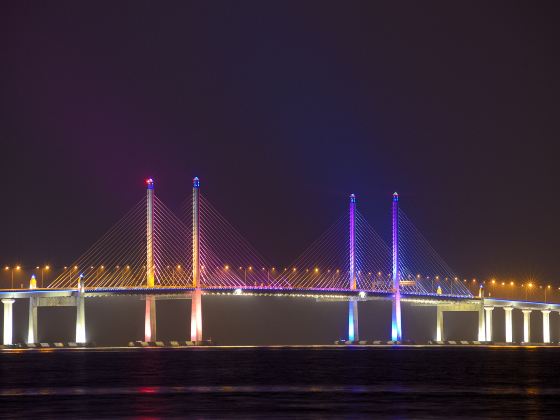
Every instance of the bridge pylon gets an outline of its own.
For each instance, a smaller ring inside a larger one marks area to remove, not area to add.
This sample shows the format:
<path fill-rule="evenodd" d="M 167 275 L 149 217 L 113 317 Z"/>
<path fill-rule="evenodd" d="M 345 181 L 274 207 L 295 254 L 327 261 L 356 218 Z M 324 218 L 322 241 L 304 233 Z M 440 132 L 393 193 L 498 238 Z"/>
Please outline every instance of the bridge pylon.
<path fill-rule="evenodd" d="M 399 260 L 399 219 L 398 215 L 399 211 L 399 197 L 397 192 L 394 192 L 392 199 L 392 274 L 393 286 L 392 313 L 392 318 L 391 339 L 394 341 L 402 341 L 401 315 L 401 298 L 400 283 Z"/>
<path fill-rule="evenodd" d="M 147 187 L 146 225 L 147 230 L 146 235 L 146 285 L 149 289 L 155 286 L 155 268 L 153 250 L 154 252 L 154 180 L 151 178 L 146 181 Z M 154 295 L 146 295 L 145 306 L 145 342 L 156 341 L 156 301 Z"/>
<path fill-rule="evenodd" d="M 356 235 L 355 228 L 356 196 L 353 194 L 350 195 L 349 214 L 349 270 L 350 290 L 356 290 L 357 286 L 356 273 L 356 248 L 355 243 Z M 359 341 L 358 311 L 358 300 L 349 300 L 348 327 L 348 341 Z"/>
<path fill-rule="evenodd" d="M 193 221 L 192 228 L 193 250 L 192 259 L 193 285 L 194 289 L 192 295 L 191 320 L 191 342 L 202 342 L 202 307 L 200 273 L 200 229 L 199 222 L 200 198 L 199 194 L 200 182 L 198 177 L 193 178 L 193 197 L 192 206 Z"/>

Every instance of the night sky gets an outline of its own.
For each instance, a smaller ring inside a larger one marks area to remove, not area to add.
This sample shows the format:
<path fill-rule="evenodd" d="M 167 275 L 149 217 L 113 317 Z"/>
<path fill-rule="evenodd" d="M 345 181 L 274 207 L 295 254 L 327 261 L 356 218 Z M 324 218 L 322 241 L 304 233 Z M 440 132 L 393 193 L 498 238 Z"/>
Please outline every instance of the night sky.
<path fill-rule="evenodd" d="M 532 280 L 560 285 L 558 167 L 560 74 L 558 8 L 553 2 L 294 2 L 40 2 L 4 1 L 0 7 L 0 177 L 4 189 L 0 215 L 0 264 L 31 266 L 47 263 L 60 266 L 71 263 L 145 194 L 144 178 L 155 177 L 158 196 L 175 210 L 190 193 L 192 176 L 199 175 L 205 195 L 271 263 L 288 264 L 342 213 L 350 193 L 356 193 L 360 210 L 383 237 L 390 238 L 390 193 L 400 191 L 402 208 L 454 270 L 464 277 Z M 323 319 L 341 317 L 339 330 L 344 331 L 344 312 L 325 311 Z M 277 311 L 298 311 L 302 304 L 290 302 Z M 319 315 L 306 307 L 301 309 L 308 320 Z M 136 316 L 141 334 L 142 307 Z M 285 340 L 304 341 L 297 334 Z M 209 318 L 221 316 L 218 308 Z M 9 278 L 2 272 L 3 286 Z"/>

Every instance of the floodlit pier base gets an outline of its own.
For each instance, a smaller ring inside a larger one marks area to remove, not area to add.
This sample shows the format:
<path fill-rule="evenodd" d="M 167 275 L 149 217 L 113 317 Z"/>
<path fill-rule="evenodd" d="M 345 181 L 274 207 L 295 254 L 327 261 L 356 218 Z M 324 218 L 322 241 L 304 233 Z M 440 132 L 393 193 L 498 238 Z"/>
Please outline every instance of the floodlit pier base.
<path fill-rule="evenodd" d="M 505 315 L 505 331 L 506 343 L 511 343 L 513 342 L 512 325 L 512 313 L 513 307 L 504 307 Z"/>
<path fill-rule="evenodd" d="M 444 329 L 443 320 L 443 311 L 441 307 L 437 305 L 436 326 L 436 341 L 443 341 L 444 333 L 443 327 Z"/>
<path fill-rule="evenodd" d="M 147 295 L 145 303 L 145 341 L 150 342 L 155 341 L 157 336 L 156 331 L 156 325 L 157 321 L 156 316 L 156 301 L 155 296 L 151 295 Z"/>
<path fill-rule="evenodd" d="M 494 309 L 494 307 L 485 307 L 484 309 L 486 313 L 485 327 L 486 331 L 486 341 L 492 341 L 493 336 L 492 335 L 492 312 Z"/>
<path fill-rule="evenodd" d="M 191 323 L 191 341 L 198 343 L 203 340 L 202 335 L 202 311 L 201 290 L 198 288 L 193 291 L 192 298 Z"/>
<path fill-rule="evenodd" d="M 543 343 L 547 343 L 547 344 L 551 342 L 550 337 L 550 325 L 549 316 L 551 311 L 549 310 L 542 310 L 543 322 Z"/>
<path fill-rule="evenodd" d="M 482 341 L 480 342 L 486 341 L 486 335 L 485 318 L 483 302 L 481 302 L 479 310 L 478 319 L 479 317 L 478 324 L 478 341 Z"/>
<path fill-rule="evenodd" d="M 354 300 L 349 301 L 348 336 L 348 341 L 359 341 L 358 313 L 358 301 Z"/>
<path fill-rule="evenodd" d="M 38 305 L 37 301 L 37 297 L 30 297 L 29 302 L 29 309 L 28 330 L 27 343 L 30 344 L 38 342 L 38 338 L 37 331 L 38 333 L 37 322 L 37 309 Z"/>
<path fill-rule="evenodd" d="M 4 306 L 4 311 L 3 334 L 3 345 L 9 345 L 13 344 L 13 339 L 12 335 L 13 327 L 13 303 L 16 301 L 13 299 L 1 299 Z"/>
<path fill-rule="evenodd" d="M 522 310 L 524 316 L 523 329 L 524 334 L 523 335 L 523 342 L 525 343 L 529 343 L 530 341 L 530 317 L 532 310 L 528 309 L 523 309 L 525 310 Z"/>
<path fill-rule="evenodd" d="M 76 324 L 76 343 L 86 343 L 86 336 L 85 313 L 85 300 L 83 295 L 84 294 L 80 292 L 76 298 L 76 307 L 77 311 Z"/>

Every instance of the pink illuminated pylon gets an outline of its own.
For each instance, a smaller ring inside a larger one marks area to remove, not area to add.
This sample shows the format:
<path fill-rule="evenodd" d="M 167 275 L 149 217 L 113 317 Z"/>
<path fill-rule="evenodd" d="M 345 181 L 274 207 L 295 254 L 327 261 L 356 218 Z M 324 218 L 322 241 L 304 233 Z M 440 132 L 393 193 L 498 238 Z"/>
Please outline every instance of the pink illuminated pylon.
<path fill-rule="evenodd" d="M 193 259 L 192 263 L 193 269 L 193 283 L 194 289 L 192 295 L 191 324 L 191 341 L 196 342 L 202 341 L 202 308 L 200 276 L 200 245 L 199 212 L 199 192 L 200 182 L 198 177 L 193 178 L 193 229 L 192 233 L 193 241 Z"/>

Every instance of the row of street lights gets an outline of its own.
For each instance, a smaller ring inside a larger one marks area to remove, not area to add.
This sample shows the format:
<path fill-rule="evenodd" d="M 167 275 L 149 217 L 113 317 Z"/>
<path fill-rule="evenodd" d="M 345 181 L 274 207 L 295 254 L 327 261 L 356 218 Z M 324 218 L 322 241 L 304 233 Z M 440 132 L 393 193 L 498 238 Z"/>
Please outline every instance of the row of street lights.
<path fill-rule="evenodd" d="M 11 289 L 14 289 L 14 272 L 19 272 L 23 270 L 22 266 L 18 265 L 14 265 L 16 266 L 5 266 L 4 269 L 5 272 L 11 272 Z M 44 276 L 46 271 L 47 273 L 50 269 L 50 265 L 46 265 L 44 266 L 36 266 L 35 268 L 38 272 L 40 269 L 41 277 L 41 288 L 45 287 L 44 286 Z"/>
<path fill-rule="evenodd" d="M 489 281 L 484 280 L 479 283 L 476 279 L 472 279 L 472 283 L 478 289 L 478 284 L 483 285 L 487 287 L 489 292 L 499 293 L 503 291 L 503 292 L 507 292 L 504 288 L 511 290 L 511 296 L 512 298 L 516 290 L 515 287 L 519 285 L 519 284 L 514 281 L 499 281 L 495 279 L 487 280 Z M 539 289 L 543 291 L 544 295 L 544 302 L 547 302 L 547 299 L 554 288 L 550 285 L 538 285 L 530 281 L 526 283 L 521 283 L 520 286 L 525 292 L 524 295 L 525 300 L 528 300 L 529 295 L 530 291 Z M 464 282 L 471 283 L 465 279 Z M 559 292 L 560 291 L 560 287 L 558 287 Z"/>

